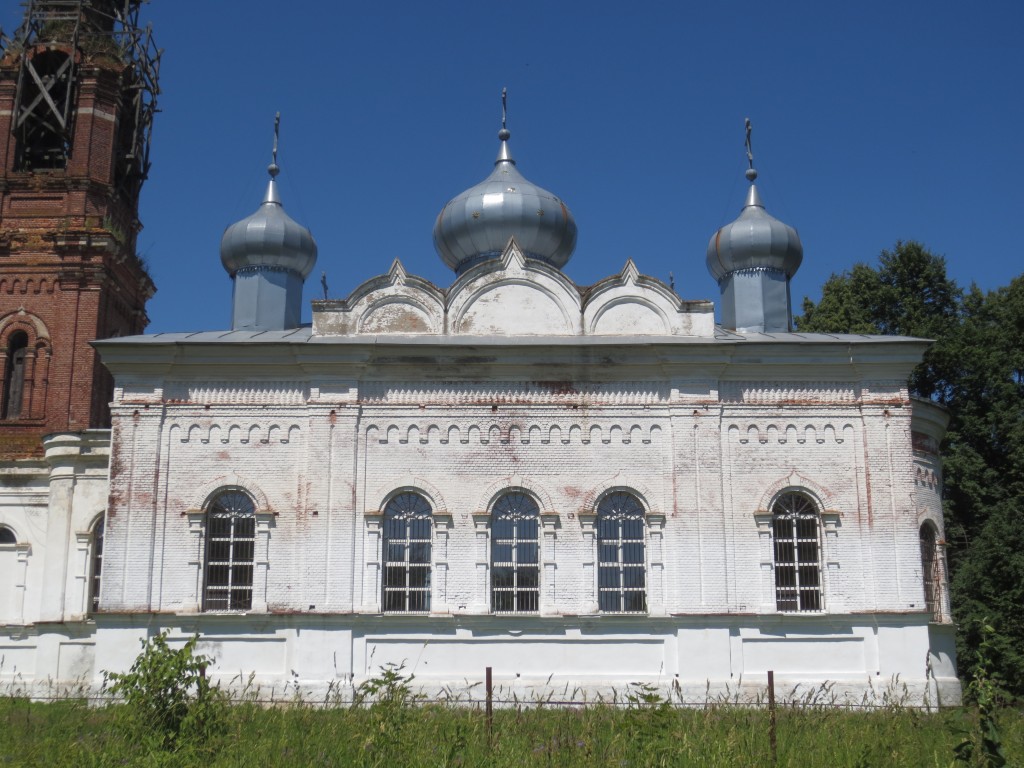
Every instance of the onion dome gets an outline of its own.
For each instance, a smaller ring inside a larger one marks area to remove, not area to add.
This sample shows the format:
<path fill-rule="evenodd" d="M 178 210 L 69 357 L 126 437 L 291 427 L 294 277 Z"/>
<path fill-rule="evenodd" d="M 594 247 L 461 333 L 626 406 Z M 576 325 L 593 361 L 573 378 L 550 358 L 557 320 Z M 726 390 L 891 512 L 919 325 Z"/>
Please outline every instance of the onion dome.
<path fill-rule="evenodd" d="M 220 247 L 222 264 L 233 278 L 240 270 L 265 268 L 294 272 L 304 280 L 312 270 L 317 260 L 317 247 L 309 230 L 296 222 L 284 212 L 277 189 L 276 178 L 280 170 L 275 161 L 268 168 L 270 179 L 262 204 L 253 214 L 230 226 L 224 232 Z"/>
<path fill-rule="evenodd" d="M 529 182 L 520 173 L 507 145 L 511 135 L 503 119 L 502 128 L 499 132 L 500 147 L 493 171 L 485 180 L 457 196 L 446 204 L 438 216 L 433 233 L 435 247 L 442 260 L 457 273 L 461 273 L 473 265 L 485 260 L 499 257 L 512 236 L 526 256 L 543 261 L 557 268 L 562 268 L 568 262 L 576 245 L 577 227 L 568 207 L 555 195 Z"/>
<path fill-rule="evenodd" d="M 737 219 L 720 229 L 712 236 L 708 245 L 706 257 L 707 268 L 715 279 L 720 282 L 728 274 L 741 270 L 770 270 L 784 273 L 787 280 L 794 275 L 802 262 L 803 250 L 799 237 L 795 229 L 774 218 L 766 212 L 757 189 L 753 182 L 758 174 L 751 168 L 745 173 L 751 182 L 745 205 Z"/>

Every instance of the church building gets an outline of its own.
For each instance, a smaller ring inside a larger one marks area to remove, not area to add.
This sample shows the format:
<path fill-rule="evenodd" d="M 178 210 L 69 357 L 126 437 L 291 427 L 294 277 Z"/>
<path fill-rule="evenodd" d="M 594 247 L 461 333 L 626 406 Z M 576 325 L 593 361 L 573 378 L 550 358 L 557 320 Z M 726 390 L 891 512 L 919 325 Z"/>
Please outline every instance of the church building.
<path fill-rule="evenodd" d="M 4 384 L 1 434 L 48 435 L 0 464 L 0 685 L 100 687 L 103 672 L 127 669 L 144 639 L 167 629 L 173 643 L 199 633 L 200 650 L 216 660 L 207 673 L 225 685 L 346 692 L 390 663 L 403 664 L 427 696 L 472 697 L 491 666 L 499 697 L 594 699 L 643 681 L 678 699 L 761 694 L 771 670 L 783 698 L 826 685 L 841 702 L 880 704 L 893 694 L 935 707 L 960 698 L 944 569 L 939 447 L 947 418 L 936 405 L 909 397 L 907 380 L 929 343 L 914 338 L 798 333 L 792 327 L 790 282 L 804 255 L 796 230 L 769 215 L 749 169 L 747 200 L 737 219 L 711 235 L 705 262 L 720 291 L 718 323 L 712 301 L 686 299 L 627 260 L 621 271 L 592 285 L 576 285 L 563 270 L 576 249 L 576 223 L 565 202 L 522 176 L 503 117 L 493 169 L 485 179 L 442 206 L 432 242 L 454 277 L 445 287 L 408 273 L 399 261 L 339 299 L 314 300 L 311 325 L 302 325 L 302 287 L 319 257 L 310 231 L 287 215 L 278 189 L 276 149 L 263 201 L 252 215 L 226 228 L 221 260 L 233 283 L 231 329 L 140 335 L 152 285 L 132 270 L 141 161 L 114 139 L 128 134 L 120 96 L 107 108 L 115 136 L 102 140 L 103 121 L 78 88 L 74 133 L 51 152 L 17 130 L 29 96 L 14 80 L 20 70 L 45 67 L 48 48 L 27 46 L 0 61 L 0 114 L 7 114 L 0 230 L 0 320 Z M 94 347 L 113 378 L 68 385 L 71 400 L 91 394 L 92 420 L 64 420 L 56 374 L 64 354 L 91 360 Z M 100 323 L 71 333 L 55 299 L 87 289 L 102 308 L 105 284 L 119 287 Z M 64 189 L 102 187 L 104 201 L 123 201 L 124 224 L 45 186 L 58 177 Z M 136 176 L 127 196 L 83 163 L 102 152 L 116 173 L 130 156 Z M 83 84 L 105 72 L 96 62 L 78 67 Z"/>

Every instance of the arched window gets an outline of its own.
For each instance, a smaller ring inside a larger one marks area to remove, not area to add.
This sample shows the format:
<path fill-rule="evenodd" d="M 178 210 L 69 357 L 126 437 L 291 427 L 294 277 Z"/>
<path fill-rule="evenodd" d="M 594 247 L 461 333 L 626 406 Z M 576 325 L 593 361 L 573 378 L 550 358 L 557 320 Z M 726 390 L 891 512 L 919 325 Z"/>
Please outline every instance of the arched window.
<path fill-rule="evenodd" d="M 0 545 L 13 545 L 17 543 L 16 535 L 13 530 L 5 526 L 0 525 Z"/>
<path fill-rule="evenodd" d="M 94 613 L 99 611 L 99 606 L 104 538 L 104 518 L 101 516 L 92 529 L 91 542 L 89 591 L 89 611 Z"/>
<path fill-rule="evenodd" d="M 492 509 L 491 536 L 491 608 L 493 613 L 536 613 L 539 609 L 539 508 L 535 501 L 523 492 L 514 491 L 504 495 L 497 500 Z"/>
<path fill-rule="evenodd" d="M 821 568 L 820 563 L 820 528 L 818 511 L 814 503 L 807 495 L 797 492 L 786 492 L 776 500 L 772 508 L 772 530 L 777 609 L 782 612 L 817 611 L 822 610 Z"/>
<path fill-rule="evenodd" d="M 255 507 L 251 498 L 242 491 L 233 489 L 220 492 L 209 505 L 206 518 L 206 562 L 203 609 L 209 611 L 249 610 L 252 604 L 253 569 L 255 542 Z"/>
<path fill-rule="evenodd" d="M 920 528 L 920 545 L 925 602 L 925 608 L 937 620 L 941 620 L 943 609 L 942 601 L 943 591 L 943 583 L 941 561 L 936 528 L 930 521 L 925 521 Z"/>
<path fill-rule="evenodd" d="M 7 419 L 16 419 L 20 417 L 23 397 L 28 336 L 23 331 L 12 334 L 9 340 L 6 357 L 6 367 L 3 385 L 3 396 L 0 411 L 0 418 Z"/>
<path fill-rule="evenodd" d="M 384 510 L 383 560 L 384 564 L 382 605 L 385 612 L 426 612 L 430 610 L 431 579 L 431 534 L 432 512 L 430 504 L 418 493 L 406 492 L 397 495 L 390 500 Z"/>
<path fill-rule="evenodd" d="M 599 609 L 604 612 L 646 612 L 645 517 L 643 508 L 636 496 L 623 492 L 614 492 L 607 495 L 600 501 L 597 511 L 598 565 L 598 581 Z"/>

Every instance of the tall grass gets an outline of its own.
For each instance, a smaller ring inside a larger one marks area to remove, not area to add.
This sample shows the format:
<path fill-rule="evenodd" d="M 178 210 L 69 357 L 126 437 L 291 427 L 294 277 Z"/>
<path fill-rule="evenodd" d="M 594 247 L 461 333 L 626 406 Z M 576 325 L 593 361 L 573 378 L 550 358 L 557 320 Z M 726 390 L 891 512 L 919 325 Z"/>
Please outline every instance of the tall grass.
<path fill-rule="evenodd" d="M 656 701 L 631 701 L 627 707 L 597 706 L 573 709 L 538 706 L 495 710 L 490 735 L 482 710 L 400 701 L 390 708 L 376 705 L 330 708 L 297 702 L 268 708 L 251 702 L 230 707 L 226 728 L 201 740 L 186 741 L 172 751 L 148 745 L 117 725 L 124 720 L 124 704 L 97 708 L 75 699 L 43 704 L 18 697 L 0 699 L 0 766 L 247 766 L 490 766 L 612 766 L 620 768 L 652 766 L 769 766 L 768 713 L 762 709 L 711 706 L 700 709 L 678 709 Z M 936 714 L 896 708 L 863 712 L 831 708 L 779 708 L 778 713 L 778 765 L 848 767 L 950 766 L 963 733 L 973 728 L 971 709 L 946 710 Z M 1024 765 L 1024 719 L 1018 711 L 1003 709 L 997 713 L 1008 765 Z"/>

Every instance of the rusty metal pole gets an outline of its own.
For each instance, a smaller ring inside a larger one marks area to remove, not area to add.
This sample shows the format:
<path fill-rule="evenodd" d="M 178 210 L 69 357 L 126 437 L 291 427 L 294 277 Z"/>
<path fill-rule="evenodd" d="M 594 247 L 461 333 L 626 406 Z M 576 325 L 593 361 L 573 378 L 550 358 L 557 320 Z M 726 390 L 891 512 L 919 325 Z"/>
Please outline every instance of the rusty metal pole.
<path fill-rule="evenodd" d="M 486 667 L 485 678 L 486 700 L 485 707 L 487 735 L 489 746 L 492 741 L 493 700 L 492 667 Z"/>
<path fill-rule="evenodd" d="M 776 721 L 776 706 L 775 695 L 774 670 L 768 670 L 768 697 L 769 719 L 769 732 L 771 756 L 771 765 L 777 765 L 777 744 Z"/>

